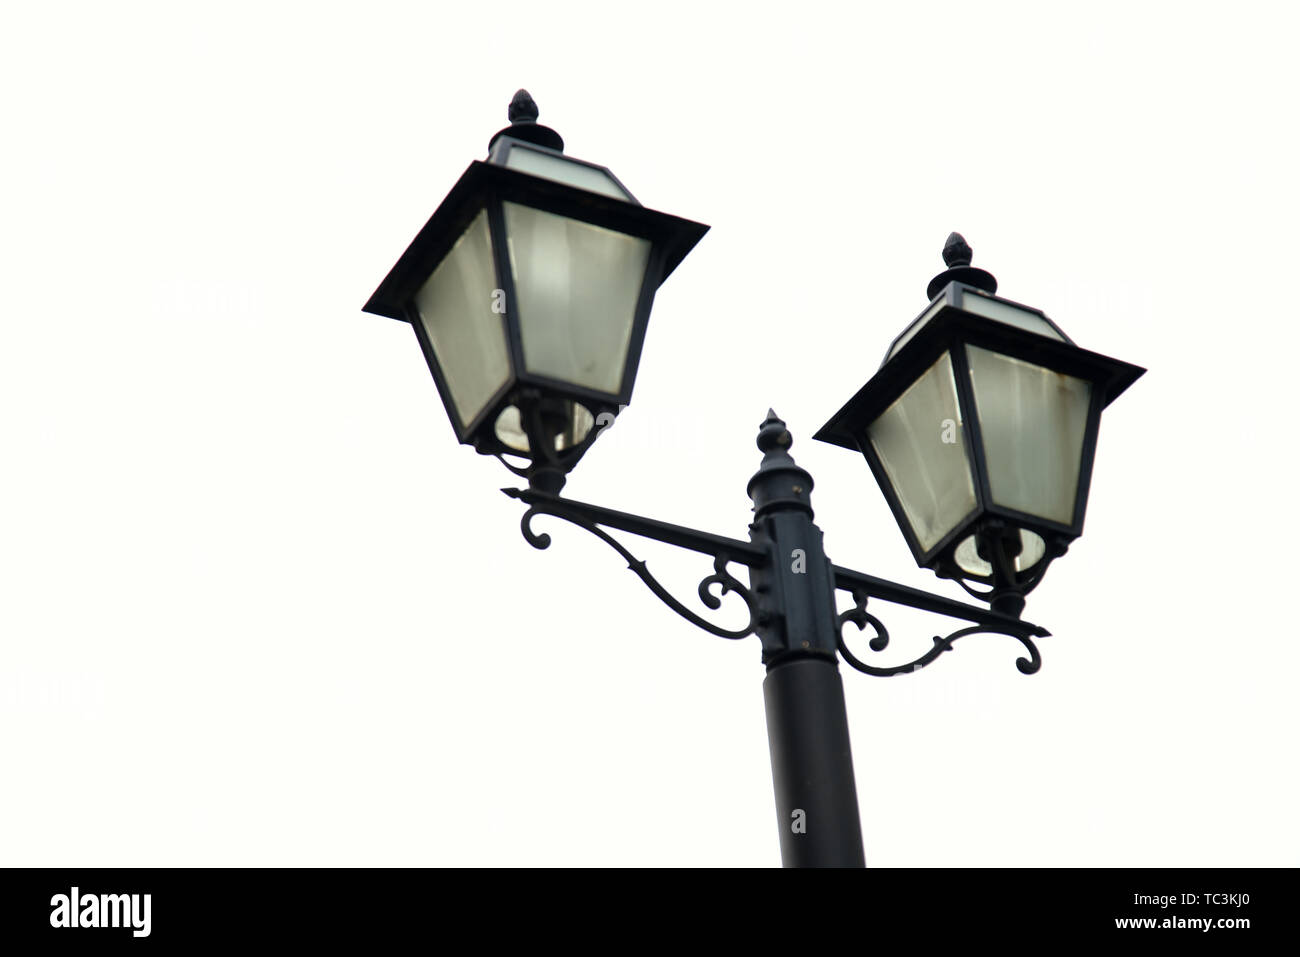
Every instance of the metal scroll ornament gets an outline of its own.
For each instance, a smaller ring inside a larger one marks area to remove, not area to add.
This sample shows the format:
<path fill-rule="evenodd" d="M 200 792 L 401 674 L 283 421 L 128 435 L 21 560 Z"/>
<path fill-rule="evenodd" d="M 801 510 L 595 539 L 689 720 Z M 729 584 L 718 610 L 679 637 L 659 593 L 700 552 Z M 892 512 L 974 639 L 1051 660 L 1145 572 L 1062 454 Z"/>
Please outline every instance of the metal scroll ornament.
<path fill-rule="evenodd" d="M 845 641 L 843 629 L 846 624 L 854 623 L 861 632 L 870 624 L 876 633 L 867 643 L 872 652 L 881 652 L 888 646 L 890 639 L 888 631 L 881 621 L 866 610 L 868 596 L 863 590 L 855 589 L 851 592 L 855 602 L 854 607 L 843 612 L 838 617 L 838 648 L 845 661 L 856 670 L 869 675 L 885 677 L 916 671 L 938 659 L 943 652 L 951 650 L 958 639 L 975 634 L 1004 634 L 1019 640 L 1029 653 L 1029 657 L 1019 657 L 1016 662 L 1017 669 L 1023 674 L 1030 675 L 1038 671 L 1041 665 L 1041 656 L 1031 638 L 1027 634 L 996 630 L 984 625 L 974 625 L 957 630 L 944 637 L 934 636 L 929 650 L 912 661 L 892 667 L 877 667 L 866 663 L 853 654 Z"/>
<path fill-rule="evenodd" d="M 551 543 L 550 534 L 535 532 L 530 525 L 536 515 L 543 514 L 560 518 L 586 530 L 611 546 L 627 561 L 629 567 L 661 601 L 683 618 L 710 633 L 731 640 L 741 639 L 753 633 L 760 622 L 758 603 L 750 590 L 730 573 L 727 567 L 734 559 L 723 553 L 715 556 L 713 573 L 703 578 L 696 589 L 699 599 L 710 611 L 721 608 L 721 597 L 733 592 L 744 601 L 749 611 L 749 620 L 742 629 L 727 629 L 705 619 L 680 602 L 648 570 L 645 562 L 637 558 L 619 542 L 597 525 L 565 510 L 561 504 L 548 502 L 534 502 L 521 518 L 521 531 L 528 543 L 537 549 L 547 549 Z M 714 594 L 712 588 L 719 585 L 719 594 Z"/>

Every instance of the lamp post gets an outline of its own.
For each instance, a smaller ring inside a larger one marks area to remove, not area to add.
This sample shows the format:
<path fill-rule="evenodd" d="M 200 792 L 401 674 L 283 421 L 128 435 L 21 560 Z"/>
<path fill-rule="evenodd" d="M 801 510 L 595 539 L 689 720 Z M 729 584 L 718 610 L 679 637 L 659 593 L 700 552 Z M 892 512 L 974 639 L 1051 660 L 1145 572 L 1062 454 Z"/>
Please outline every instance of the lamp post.
<path fill-rule="evenodd" d="M 560 518 L 587 530 L 614 548 L 652 592 L 680 616 L 715 636 L 736 640 L 758 634 L 765 668 L 764 694 L 782 857 L 785 866 L 863 866 L 864 858 L 839 660 L 868 675 L 889 676 L 918 670 L 973 633 L 1010 635 L 1027 650 L 1016 666 L 1029 675 L 1042 664 L 1034 639 L 1049 632 L 1019 618 L 1028 592 L 1081 531 L 1101 411 L 1145 370 L 1080 349 L 1040 311 L 997 297 L 994 277 L 971 265 L 970 248 L 955 232 L 943 251 L 947 269 L 929 284 L 929 305 L 891 345 L 881 368 L 815 437 L 864 453 L 919 564 L 957 582 L 990 608 L 958 602 L 831 563 L 811 507 L 812 476 L 791 458 L 792 433 L 771 409 L 759 429 L 760 466 L 746 487 L 755 512 L 747 540 L 734 539 L 561 497 L 565 477 L 630 397 L 655 291 L 708 229 L 705 225 L 643 208 L 607 168 L 566 156 L 560 135 L 537 123 L 537 106 L 522 89 L 509 106 L 511 125 L 491 138 L 488 161 L 472 163 L 363 309 L 412 324 L 458 439 L 528 480 L 528 487 L 502 490 L 527 506 L 520 527 L 529 544 L 545 550 L 551 537 L 531 528 L 538 514 Z M 698 584 L 698 599 L 711 611 L 733 593 L 750 613 L 741 628 L 723 628 L 675 598 L 610 531 L 648 538 L 713 557 L 713 571 Z M 883 622 L 866 608 L 871 599 L 937 613 L 966 623 L 905 664 L 871 665 L 848 649 L 843 626 L 872 627 L 869 650 L 882 652 L 892 640 Z M 850 593 L 853 605 L 840 612 L 836 592 Z M 746 566 L 748 585 L 731 574 L 732 565 Z"/>

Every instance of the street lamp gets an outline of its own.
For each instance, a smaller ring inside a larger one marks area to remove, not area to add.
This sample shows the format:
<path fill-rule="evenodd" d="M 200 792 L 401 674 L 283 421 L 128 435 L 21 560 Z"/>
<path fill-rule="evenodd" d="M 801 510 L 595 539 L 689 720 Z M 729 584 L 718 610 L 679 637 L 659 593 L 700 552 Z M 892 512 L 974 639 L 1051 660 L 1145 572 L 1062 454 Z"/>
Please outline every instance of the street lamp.
<path fill-rule="evenodd" d="M 536 487 L 558 493 L 567 473 L 607 425 L 630 400 L 654 293 L 709 227 L 644 208 L 607 168 L 566 156 L 558 133 L 537 123 L 538 109 L 526 90 L 519 90 L 507 111 L 512 124 L 491 138 L 488 162 L 473 162 L 368 301 L 363 311 L 409 322 L 413 326 L 459 441 L 498 458 Z M 511 466 L 505 455 L 525 464 Z"/>
<path fill-rule="evenodd" d="M 727 640 L 759 635 L 765 668 L 764 695 L 783 863 L 789 866 L 862 866 L 864 859 L 839 660 L 873 677 L 911 673 L 935 661 L 961 638 L 979 633 L 1011 636 L 1028 652 L 1016 664 L 1027 675 L 1042 665 L 1034 639 L 1050 632 L 1019 618 L 1026 594 L 1081 530 L 1100 411 L 1144 371 L 1078 348 L 1043 313 L 997 297 L 994 277 L 970 265 L 970 248 L 954 233 L 943 253 L 949 269 L 930 283 L 930 305 L 892 344 L 880 371 L 818 434 L 819 439 L 863 451 L 919 563 L 958 582 L 992 608 L 965 604 L 834 564 L 827 558 L 811 505 L 812 476 L 791 458 L 792 434 L 771 409 L 758 431 L 761 465 L 746 486 L 754 511 L 747 542 L 559 496 L 567 474 L 631 393 L 653 293 L 708 228 L 643 208 L 607 169 L 565 157 L 558 134 L 536 123 L 537 107 L 522 89 L 510 105 L 511 126 L 492 138 L 488 163 L 474 162 L 367 303 L 364 310 L 412 323 L 458 438 L 528 479 L 529 488 L 502 490 L 528 506 L 520 523 L 523 536 L 535 548 L 549 548 L 551 537 L 531 528 L 537 515 L 557 517 L 585 529 L 615 549 L 650 590 L 682 618 Z M 609 530 L 625 532 L 713 557 L 713 568 L 696 589 L 704 608 L 717 611 L 725 594 L 743 600 L 749 618 L 741 628 L 725 628 L 677 600 Z M 903 664 L 872 665 L 848 648 L 843 627 L 873 628 L 867 648 L 882 653 L 892 640 L 883 622 L 866 607 L 873 598 L 967 622 Z M 731 574 L 733 564 L 747 568 L 748 585 Z M 837 608 L 838 591 L 852 595 L 852 607 Z"/>
<path fill-rule="evenodd" d="M 1146 370 L 1080 348 L 1041 311 L 996 296 L 997 282 L 989 272 L 970 266 L 972 250 L 960 234 L 952 233 L 942 253 L 948 269 L 928 284 L 929 305 L 890 345 L 880 370 L 814 437 L 864 453 L 918 564 L 958 583 L 999 610 L 1018 616 L 1026 594 L 1040 582 L 1048 567 L 1081 534 L 1101 412 Z M 976 592 L 967 582 L 992 584 L 990 591 Z"/>

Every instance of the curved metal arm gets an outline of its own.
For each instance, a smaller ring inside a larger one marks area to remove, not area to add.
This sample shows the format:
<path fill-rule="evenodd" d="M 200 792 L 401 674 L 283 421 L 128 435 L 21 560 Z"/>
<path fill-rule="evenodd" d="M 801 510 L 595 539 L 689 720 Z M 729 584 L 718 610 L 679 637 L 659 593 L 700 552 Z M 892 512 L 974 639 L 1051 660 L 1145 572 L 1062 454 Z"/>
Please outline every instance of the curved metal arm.
<path fill-rule="evenodd" d="M 1019 657 L 1016 662 L 1017 670 L 1027 675 L 1037 672 L 1041 665 L 1041 657 L 1028 632 L 1033 626 L 1018 629 L 990 624 L 978 624 L 960 629 L 944 637 L 934 636 L 932 649 L 910 662 L 892 667 L 876 667 L 859 660 L 849 649 L 843 635 L 843 627 L 850 622 L 854 624 L 863 631 L 870 623 L 877 633 L 868 642 L 869 648 L 876 653 L 888 647 L 890 637 L 886 628 L 878 618 L 865 610 L 869 595 L 863 590 L 857 587 L 851 591 L 855 602 L 854 607 L 839 614 L 837 621 L 839 632 L 837 637 L 839 650 L 844 659 L 856 670 L 874 676 L 890 676 L 915 671 L 937 659 L 943 652 L 951 650 L 954 642 L 963 637 L 977 633 L 1004 634 L 1017 639 L 1029 651 L 1029 657 Z"/>
<path fill-rule="evenodd" d="M 749 589 L 728 572 L 727 567 L 732 561 L 744 561 L 744 557 L 730 554 L 730 549 L 714 550 L 714 573 L 701 580 L 697 592 L 702 603 L 712 611 L 721 608 L 721 595 L 735 593 L 744 601 L 749 611 L 749 620 L 743 629 L 726 629 L 703 618 L 677 600 L 648 570 L 645 562 L 635 557 L 620 543 L 599 526 L 599 519 L 590 515 L 594 508 L 575 503 L 578 507 L 571 508 L 568 503 L 555 497 L 517 490 L 502 490 L 531 504 L 521 519 L 521 531 L 528 543 L 537 549 L 547 549 L 551 543 L 550 534 L 534 532 L 530 523 L 537 514 L 551 515 L 569 522 L 588 531 L 615 549 L 627 562 L 629 567 L 661 601 L 686 620 L 712 634 L 731 640 L 741 639 L 753 633 L 760 622 L 760 611 L 757 601 Z M 693 547 L 698 551 L 706 538 L 702 533 Z M 720 585 L 719 596 L 712 593 L 711 586 Z"/>
<path fill-rule="evenodd" d="M 1051 633 L 1045 628 L 996 611 L 959 602 L 837 565 L 833 569 L 835 589 L 850 592 L 857 599 L 859 592 L 869 597 L 985 626 L 985 630 L 1006 635 L 1044 637 Z"/>
<path fill-rule="evenodd" d="M 552 493 L 531 489 L 501 489 L 504 493 L 529 505 L 521 521 L 521 532 L 534 548 L 545 549 L 552 543 L 549 534 L 534 532 L 530 523 L 537 514 L 552 515 L 585 529 L 614 548 L 657 597 L 683 618 L 714 635 L 734 640 L 748 636 L 772 622 L 772 613 L 757 596 L 730 573 L 727 566 L 734 563 L 757 569 L 769 568 L 773 559 L 766 544 L 756 541 L 742 541 L 562 497 Z M 882 676 L 904 673 L 930 663 L 961 637 L 980 632 L 1013 636 L 1029 650 L 1029 657 L 1018 659 L 1017 666 L 1025 675 L 1037 671 L 1042 661 L 1030 637 L 1049 635 L 1046 629 L 1000 612 L 962 603 L 837 565 L 831 567 L 834 589 L 852 592 L 856 606 L 838 616 L 834 642 L 843 656 L 855 670 Z M 711 556 L 714 560 L 714 574 L 704 577 L 697 589 L 701 602 L 712 611 L 721 607 L 721 596 L 734 592 L 745 602 L 750 618 L 743 628 L 728 629 L 708 621 L 676 599 L 606 528 L 614 529 Z M 871 623 L 877 634 L 869 641 L 872 651 L 882 651 L 891 640 L 882 622 L 865 610 L 869 597 L 975 623 L 943 638 L 934 637 L 934 647 L 915 661 L 898 667 L 880 668 L 865 664 L 848 649 L 843 636 L 843 625 L 853 621 L 861 630 Z M 711 586 L 721 586 L 715 595 Z"/>

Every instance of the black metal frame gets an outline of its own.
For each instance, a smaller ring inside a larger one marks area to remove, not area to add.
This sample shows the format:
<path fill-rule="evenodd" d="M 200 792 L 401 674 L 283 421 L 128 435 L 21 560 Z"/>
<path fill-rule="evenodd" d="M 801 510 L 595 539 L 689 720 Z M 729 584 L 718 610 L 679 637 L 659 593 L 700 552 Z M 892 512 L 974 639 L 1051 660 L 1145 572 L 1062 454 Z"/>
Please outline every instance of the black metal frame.
<path fill-rule="evenodd" d="M 366 303 L 363 311 L 411 323 L 458 441 L 484 454 L 532 459 L 532 467 L 516 474 L 550 473 L 553 489 L 601 431 L 594 428 L 586 440 L 559 454 L 547 445 L 536 412 L 540 401 L 571 401 L 583 405 L 596 421 L 602 414 L 617 415 L 630 401 L 656 290 L 710 227 L 643 207 L 633 199 L 628 202 L 499 165 L 514 147 L 510 136 L 499 138 L 493 151 L 500 162 L 473 162 Z M 610 393 L 528 371 L 524 353 L 520 310 L 507 246 L 503 203 L 515 203 L 650 241 L 651 247 L 635 308 L 619 388 Z M 506 312 L 501 316 L 510 366 L 505 382 L 467 424 L 462 424 L 440 364 L 413 301 L 415 294 L 481 212 L 486 209 L 496 286 L 505 293 Z M 531 442 L 529 454 L 504 445 L 495 434 L 496 419 L 511 405 L 517 406 Z M 559 152 L 531 143 L 525 147 L 572 159 Z M 584 164 L 608 172 L 607 168 Z"/>
<path fill-rule="evenodd" d="M 918 564 L 946 578 L 998 584 L 1002 577 L 996 572 L 982 577 L 958 567 L 952 554 L 959 543 L 1001 523 L 1019 526 L 1042 537 L 1047 548 L 1043 560 L 1034 567 L 1013 575 L 1023 594 L 1039 582 L 1049 563 L 1061 555 L 1082 532 L 1101 412 L 1144 372 L 1140 367 L 1079 348 L 1050 320 L 1038 310 L 953 282 L 894 340 L 878 373 L 816 433 L 816 439 L 863 453 Z M 1084 436 L 1072 521 L 1068 525 L 997 504 L 993 501 L 966 348 L 976 346 L 1089 381 L 1091 394 Z M 936 543 L 925 549 L 915 534 L 900 499 L 868 437 L 866 428 L 947 352 L 951 360 L 969 470 L 977 499 L 974 509 Z M 966 311 L 958 305 L 965 294 L 979 295 L 1039 315 L 1064 337 L 1064 342 Z M 942 303 L 937 313 L 890 359 L 889 352 L 938 301 Z"/>
<path fill-rule="evenodd" d="M 532 520 L 540 514 L 560 518 L 595 535 L 616 550 L 651 591 L 680 616 L 712 634 L 734 640 L 767 630 L 773 634 L 764 635 L 764 659 L 769 665 L 789 655 L 839 653 L 854 668 L 870 675 L 885 676 L 912 672 L 933 662 L 959 638 L 976 633 L 998 634 L 1017 638 L 1032 655 L 1016 662 L 1023 674 L 1036 673 L 1042 661 L 1031 639 L 1051 634 L 1045 628 L 1006 614 L 957 601 L 827 562 L 831 591 L 848 591 L 855 605 L 841 612 L 828 607 L 826 617 L 835 622 L 834 640 L 818 648 L 802 637 L 792 644 L 790 632 L 772 627 L 790 616 L 787 604 L 796 588 L 773 588 L 773 579 L 781 578 L 784 555 L 779 540 L 783 531 L 770 532 L 757 520 L 751 527 L 752 541 L 743 541 L 566 498 L 534 489 L 504 488 L 503 493 L 528 505 L 520 523 L 526 542 L 541 550 L 551 546 L 551 536 L 532 529 Z M 721 595 L 736 593 L 749 609 L 749 620 L 743 628 L 729 629 L 707 620 L 678 600 L 649 571 L 647 565 L 604 529 L 616 530 L 713 557 L 714 572 L 701 580 L 697 592 L 702 603 L 710 610 L 720 609 L 722 600 L 709 589 L 719 584 Z M 884 651 L 891 636 L 879 619 L 865 610 L 871 598 L 973 623 L 945 638 L 933 637 L 933 647 L 912 661 L 883 668 L 867 665 L 850 652 L 840 630 L 850 622 L 862 629 L 870 622 L 878 632 L 868 643 L 872 652 Z M 804 544 L 814 544 L 806 558 L 811 567 L 819 560 L 820 532 L 815 532 L 810 508 L 795 520 L 805 535 Z M 746 587 L 727 570 L 732 563 L 750 569 L 751 585 Z M 810 476 L 796 494 L 806 502 L 812 482 Z"/>

